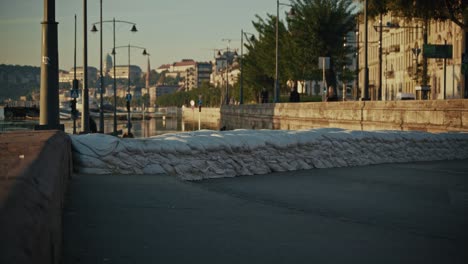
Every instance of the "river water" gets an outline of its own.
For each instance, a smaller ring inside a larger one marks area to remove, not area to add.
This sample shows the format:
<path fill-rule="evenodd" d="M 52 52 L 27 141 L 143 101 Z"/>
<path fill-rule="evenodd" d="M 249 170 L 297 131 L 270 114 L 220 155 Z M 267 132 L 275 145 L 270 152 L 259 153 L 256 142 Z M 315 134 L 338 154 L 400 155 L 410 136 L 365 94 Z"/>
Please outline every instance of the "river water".
<path fill-rule="evenodd" d="M 169 133 L 198 130 L 198 122 L 190 122 L 184 121 L 180 118 L 152 118 L 148 120 L 132 120 L 132 128 L 131 132 L 133 133 L 135 138 L 144 138 Z M 38 121 L 10 121 L 0 120 L 0 132 L 30 130 L 34 130 L 34 126 L 38 124 Z M 113 119 L 104 119 L 104 133 L 113 133 Z M 73 121 L 69 120 L 61 120 L 61 124 L 64 124 L 66 133 L 73 134 Z M 200 123 L 200 129 L 211 129 L 215 130 L 219 129 L 218 124 L 208 123 Z M 125 120 L 118 120 L 117 125 L 117 130 L 122 130 L 123 133 L 128 132 L 126 127 L 127 121 Z M 76 121 L 77 129 L 77 133 L 81 131 L 80 119 Z M 94 120 L 98 123 L 98 119 Z"/>

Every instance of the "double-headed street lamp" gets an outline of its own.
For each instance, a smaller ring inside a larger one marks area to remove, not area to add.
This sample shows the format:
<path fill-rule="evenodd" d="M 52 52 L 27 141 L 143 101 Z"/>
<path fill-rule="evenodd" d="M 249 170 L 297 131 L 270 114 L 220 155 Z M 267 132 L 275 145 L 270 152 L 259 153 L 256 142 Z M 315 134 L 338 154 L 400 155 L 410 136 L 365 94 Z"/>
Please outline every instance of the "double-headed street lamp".
<path fill-rule="evenodd" d="M 127 135 L 130 136 L 131 134 L 131 128 L 132 126 L 130 116 L 130 109 L 131 105 L 130 102 L 132 98 L 132 96 L 130 92 L 130 80 L 131 74 L 130 53 L 130 49 L 133 48 L 137 49 L 141 49 L 143 50 L 142 54 L 145 56 L 149 56 L 149 52 L 148 54 L 145 47 L 134 46 L 129 44 L 126 46 L 122 46 L 114 47 L 112 51 L 112 53 L 115 59 L 116 51 L 116 49 L 121 48 L 127 48 L 128 50 L 128 83 L 126 99 L 127 103 Z M 115 71 L 116 65 L 114 65 L 114 78 L 116 77 L 115 75 Z M 114 95 L 115 97 L 115 92 Z"/>
<path fill-rule="evenodd" d="M 243 104 L 243 49 L 244 44 L 243 42 L 244 38 L 244 34 L 247 38 L 247 35 L 250 35 L 252 41 L 254 38 L 254 34 L 243 31 L 243 29 L 241 29 L 241 48 L 240 67 L 240 93 L 239 104 Z"/>
<path fill-rule="evenodd" d="M 274 102 L 277 103 L 279 102 L 279 96 L 280 92 L 279 85 L 279 6 L 281 5 L 285 6 L 294 7 L 290 4 L 281 3 L 277 0 L 277 7 L 276 28 L 276 53 L 275 60 L 276 64 L 275 69 L 275 81 L 274 98 Z M 294 9 L 292 9 L 289 13 L 290 16 L 294 16 Z"/>
<path fill-rule="evenodd" d="M 102 27 L 103 23 L 113 23 L 113 46 L 115 50 L 115 22 L 122 23 L 133 25 L 130 31 L 134 33 L 137 32 L 136 24 L 131 22 L 120 20 L 115 20 L 115 18 L 112 20 L 102 21 L 102 0 L 101 1 L 101 18 L 100 22 L 93 23 L 93 26 L 91 30 L 94 33 L 98 31 L 96 24 L 100 24 L 100 131 L 104 133 L 104 125 L 103 102 L 103 91 L 104 87 L 103 80 L 103 75 L 102 46 L 103 48 L 102 41 L 102 34 L 103 32 Z M 115 65 L 116 67 L 115 58 L 115 53 L 113 53 L 114 72 L 113 77 L 114 104 L 113 123 L 113 135 L 117 135 L 117 121 L 116 106 L 117 108 L 116 101 L 116 74 Z"/>

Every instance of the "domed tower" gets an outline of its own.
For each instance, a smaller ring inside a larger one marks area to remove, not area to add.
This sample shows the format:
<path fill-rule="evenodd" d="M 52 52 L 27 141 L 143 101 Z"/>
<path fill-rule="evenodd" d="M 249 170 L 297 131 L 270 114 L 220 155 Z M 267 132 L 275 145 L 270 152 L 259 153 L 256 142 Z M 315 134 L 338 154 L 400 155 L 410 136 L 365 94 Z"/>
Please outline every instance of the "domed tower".
<path fill-rule="evenodd" d="M 105 75 L 108 75 L 111 70 L 113 66 L 112 56 L 111 58 L 110 54 L 107 54 L 106 57 L 104 71 L 105 71 Z"/>

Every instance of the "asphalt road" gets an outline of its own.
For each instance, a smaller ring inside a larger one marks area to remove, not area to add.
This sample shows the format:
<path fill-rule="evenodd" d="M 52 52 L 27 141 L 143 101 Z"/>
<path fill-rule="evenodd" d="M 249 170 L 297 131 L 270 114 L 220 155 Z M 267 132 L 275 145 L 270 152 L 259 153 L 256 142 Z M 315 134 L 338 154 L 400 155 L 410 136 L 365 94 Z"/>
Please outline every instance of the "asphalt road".
<path fill-rule="evenodd" d="M 81 263 L 468 263 L 468 160 L 459 161 L 394 164 L 349 168 L 322 169 L 192 182 L 183 182 L 171 176 L 111 175 L 75 175 L 70 186 L 64 218 L 64 264 Z"/>

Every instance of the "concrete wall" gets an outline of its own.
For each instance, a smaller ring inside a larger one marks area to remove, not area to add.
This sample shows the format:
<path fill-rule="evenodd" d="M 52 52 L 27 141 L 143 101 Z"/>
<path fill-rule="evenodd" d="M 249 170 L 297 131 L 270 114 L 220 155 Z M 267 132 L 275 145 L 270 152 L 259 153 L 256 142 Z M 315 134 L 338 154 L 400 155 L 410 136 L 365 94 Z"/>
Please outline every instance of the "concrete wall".
<path fill-rule="evenodd" d="M 415 130 L 432 132 L 451 131 L 468 131 L 468 100 L 433 100 L 429 101 L 386 101 L 350 102 L 306 103 L 291 103 L 230 106 L 223 106 L 221 110 L 221 125 L 231 129 L 243 128 L 248 129 L 278 129 L 293 130 L 309 128 L 332 127 L 356 130 Z"/>
<path fill-rule="evenodd" d="M 0 134 L 0 249 L 0 263 L 13 263 L 17 264 L 36 263 L 60 263 L 62 240 L 62 211 L 67 184 L 72 172 L 71 139 L 62 131 L 29 131 L 25 132 L 6 133 Z"/>
<path fill-rule="evenodd" d="M 200 113 L 200 119 L 202 123 L 210 123 L 219 126 L 221 118 L 220 108 L 208 108 L 202 107 L 202 111 Z M 194 111 L 190 108 L 184 108 L 182 112 L 183 114 L 183 120 L 186 122 L 198 122 L 199 114 L 199 109 L 194 107 Z"/>

